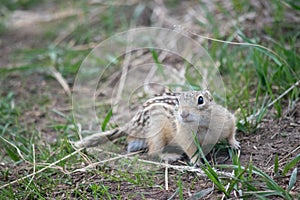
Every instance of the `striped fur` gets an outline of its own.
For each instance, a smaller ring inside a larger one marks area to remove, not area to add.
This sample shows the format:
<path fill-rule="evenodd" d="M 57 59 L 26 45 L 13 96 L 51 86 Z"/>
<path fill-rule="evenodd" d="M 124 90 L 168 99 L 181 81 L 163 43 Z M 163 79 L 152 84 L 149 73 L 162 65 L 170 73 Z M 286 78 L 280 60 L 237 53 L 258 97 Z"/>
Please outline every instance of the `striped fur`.
<path fill-rule="evenodd" d="M 177 104 L 178 106 L 178 96 L 181 93 L 161 93 L 163 94 L 158 94 L 151 98 L 146 101 L 143 105 L 143 109 L 137 112 L 130 122 L 123 126 L 105 132 L 101 132 L 93 134 L 74 144 L 78 147 L 93 147 L 105 143 L 109 140 L 112 141 L 118 138 L 125 136 L 129 136 L 129 140 L 132 140 L 139 138 L 145 139 L 147 136 L 147 128 L 150 124 L 150 122 L 154 116 L 158 114 L 161 115 L 161 111 L 165 111 L 164 115 L 165 115 L 167 120 L 174 117 L 174 109 Z"/>

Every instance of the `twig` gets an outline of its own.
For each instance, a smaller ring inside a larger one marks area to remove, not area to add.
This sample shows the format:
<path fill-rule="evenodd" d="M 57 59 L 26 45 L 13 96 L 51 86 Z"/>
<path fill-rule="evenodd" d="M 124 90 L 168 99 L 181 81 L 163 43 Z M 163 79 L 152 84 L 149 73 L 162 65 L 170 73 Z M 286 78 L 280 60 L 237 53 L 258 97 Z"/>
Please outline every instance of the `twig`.
<path fill-rule="evenodd" d="M 44 168 L 43 168 L 38 171 L 27 175 L 23 177 L 6 184 L 5 184 L 1 186 L 0 185 L 0 189 L 2 189 L 10 185 L 12 185 L 27 178 L 31 177 L 44 171 L 49 168 L 50 168 L 58 163 L 60 163 L 62 161 L 67 159 L 76 154 L 85 148 L 81 148 L 79 149 L 78 149 L 70 154 L 66 156 L 61 159 L 49 164 L 49 165 Z"/>
<path fill-rule="evenodd" d="M 84 139 L 82 137 L 82 127 L 80 123 L 77 123 L 75 126 L 77 126 L 78 135 L 80 140 Z M 77 127 L 75 127 L 75 128 L 76 128 Z"/>
<path fill-rule="evenodd" d="M 116 97 L 116 101 L 114 101 L 118 104 L 119 100 L 120 101 L 123 90 L 124 89 L 127 76 L 129 65 L 130 65 L 131 53 L 129 53 L 125 55 L 125 57 L 122 72 L 120 80 L 119 86 Z M 131 34 L 130 33 L 127 39 L 128 44 L 130 44 L 133 39 L 131 36 Z M 127 45 L 126 53 L 127 52 L 130 50 L 131 50 L 131 46 L 129 45 Z"/>
<path fill-rule="evenodd" d="M 77 169 L 70 173 L 80 172 L 84 172 L 88 170 L 87 169 L 97 166 L 97 165 L 106 163 L 112 161 L 124 158 L 129 158 L 129 156 L 135 155 L 141 152 L 134 152 L 132 153 L 131 153 L 123 155 L 119 154 L 118 156 L 104 160 L 98 162 L 92 163 L 85 167 L 78 169 Z"/>
<path fill-rule="evenodd" d="M 292 154 L 296 151 L 300 149 L 300 144 L 299 146 L 294 149 L 294 150 L 290 152 L 281 159 L 278 161 L 281 162 Z"/>
<path fill-rule="evenodd" d="M 168 183 L 168 167 L 165 167 L 165 188 L 167 192 L 169 190 Z"/>
<path fill-rule="evenodd" d="M 300 144 L 299 146 L 295 148 L 295 149 L 291 151 L 278 161 L 278 163 L 281 163 L 282 162 L 291 155 L 295 152 L 300 149 Z M 272 166 L 267 169 L 270 170 L 274 168 L 274 165 L 272 165 Z"/>
<path fill-rule="evenodd" d="M 250 43 L 244 42 L 236 42 L 226 41 L 209 37 L 202 35 L 200 35 L 189 30 L 187 30 L 185 29 L 186 32 L 197 37 L 204 39 L 209 40 L 226 44 L 239 45 L 249 46 L 256 47 L 263 49 L 277 56 L 282 61 L 288 65 L 289 65 L 285 59 L 284 59 L 275 52 L 272 50 L 264 46 L 257 44 Z"/>
<path fill-rule="evenodd" d="M 9 141 L 4 138 L 5 137 L 0 136 L 0 138 L 6 142 L 7 143 L 14 147 L 17 151 L 18 155 L 22 158 L 21 159 L 27 163 L 29 163 L 23 156 L 20 150 L 16 145 Z"/>
<path fill-rule="evenodd" d="M 137 159 L 137 160 L 145 163 L 157 165 L 158 166 L 171 168 L 175 170 L 181 171 L 182 172 L 187 171 L 191 172 L 195 172 L 200 176 L 206 177 L 206 174 L 199 168 L 192 167 L 188 166 L 183 166 L 173 165 L 165 163 L 161 163 L 153 161 L 141 159 Z M 230 173 L 215 170 L 216 173 L 220 175 L 224 175 L 225 176 L 233 178 L 232 177 Z"/>
<path fill-rule="evenodd" d="M 283 97 L 287 94 L 293 89 L 299 85 L 300 84 L 300 80 L 299 80 L 295 83 L 289 88 L 280 95 L 274 100 L 265 107 L 268 108 L 269 108 Z M 244 123 L 247 121 L 251 121 L 261 113 L 259 111 L 247 117 L 246 120 L 245 122 L 245 120 L 240 120 L 241 125 L 242 124 L 246 124 Z"/>
<path fill-rule="evenodd" d="M 226 187 L 226 188 L 227 193 L 229 188 L 230 184 L 230 183 L 228 183 Z M 225 199 L 226 197 L 224 193 L 223 194 L 221 200 Z M 240 152 L 241 152 L 239 149 L 238 154 L 238 161 L 240 157 Z M 231 177 L 234 177 L 234 169 L 231 174 Z"/>
<path fill-rule="evenodd" d="M 66 80 L 62 77 L 61 73 L 59 73 L 53 66 L 52 68 L 51 66 L 50 71 L 55 79 L 58 81 L 63 88 L 67 95 L 70 96 L 71 96 L 71 91 L 69 85 L 68 85 Z"/>
<path fill-rule="evenodd" d="M 36 171 L 36 167 L 35 152 L 35 148 L 34 144 L 32 144 L 33 154 L 33 173 L 37 172 Z M 27 185 L 25 190 L 27 190 L 29 186 L 33 180 L 34 179 L 34 175 L 33 175 L 30 180 L 28 184 L 29 185 Z"/>
<path fill-rule="evenodd" d="M 300 84 L 300 80 L 299 80 L 295 83 L 289 88 L 279 96 L 273 101 L 269 104 L 268 105 L 267 107 L 270 107 L 271 106 L 279 100 L 293 89 Z"/>
<path fill-rule="evenodd" d="M 166 163 L 157 162 L 138 158 L 139 159 L 133 158 L 136 159 L 138 161 L 149 164 L 151 164 L 155 165 L 159 167 L 164 167 L 171 168 L 175 170 L 183 172 L 185 171 L 194 172 L 198 174 L 199 176 L 206 177 L 206 174 L 199 168 L 192 167 L 188 166 L 183 166 L 173 165 Z M 140 153 L 143 151 L 137 151 L 139 152 L 135 152 L 123 155 L 109 152 L 105 152 L 112 155 L 117 155 L 117 157 L 98 162 L 96 164 L 92 164 L 93 166 L 97 164 L 102 164 L 108 162 L 119 159 L 124 158 L 133 159 L 132 155 L 135 155 Z M 215 170 L 215 172 L 219 175 L 223 175 L 227 177 L 232 178 L 232 175 L 229 173 Z M 101 150 L 100 148 L 101 152 L 103 152 L 102 148 Z M 96 150 L 98 150 L 97 148 Z"/>

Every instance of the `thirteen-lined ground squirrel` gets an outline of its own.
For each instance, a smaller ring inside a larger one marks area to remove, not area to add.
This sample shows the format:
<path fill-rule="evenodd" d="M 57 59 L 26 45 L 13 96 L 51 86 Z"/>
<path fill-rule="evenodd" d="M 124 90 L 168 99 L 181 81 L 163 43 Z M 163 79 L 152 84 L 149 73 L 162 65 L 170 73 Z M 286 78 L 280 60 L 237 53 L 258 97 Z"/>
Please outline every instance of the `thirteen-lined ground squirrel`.
<path fill-rule="evenodd" d="M 170 144 L 179 146 L 186 153 L 193 163 L 196 163 L 198 157 L 194 156 L 197 150 L 197 146 L 195 143 L 195 134 L 202 147 L 216 144 L 220 139 L 227 139 L 232 148 L 240 148 L 239 143 L 235 138 L 235 117 L 225 108 L 215 103 L 211 94 L 206 90 L 202 91 L 194 91 L 175 93 L 164 93 L 156 96 L 146 101 L 143 105 L 143 109 L 137 112 L 131 121 L 122 127 L 111 130 L 101 133 L 97 133 L 87 137 L 82 140 L 74 144 L 78 147 L 91 147 L 106 142 L 107 139 L 112 140 L 126 135 L 128 144 L 127 151 L 132 152 L 138 151 L 143 149 L 147 149 L 149 154 L 156 154 L 162 152 L 165 146 Z"/>

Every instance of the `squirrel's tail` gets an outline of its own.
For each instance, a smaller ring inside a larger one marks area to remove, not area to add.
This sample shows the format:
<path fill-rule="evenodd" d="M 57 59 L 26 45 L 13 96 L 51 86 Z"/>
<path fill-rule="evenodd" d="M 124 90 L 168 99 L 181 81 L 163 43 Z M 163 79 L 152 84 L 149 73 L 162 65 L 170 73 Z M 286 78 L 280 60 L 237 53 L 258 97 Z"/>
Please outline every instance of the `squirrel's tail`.
<path fill-rule="evenodd" d="M 109 140 L 113 140 L 121 137 L 127 135 L 123 130 L 123 128 L 118 128 L 104 132 L 95 133 L 87 137 L 83 138 L 83 140 L 78 141 L 74 143 L 77 148 L 87 148 L 96 146 L 102 144 L 106 143 Z"/>

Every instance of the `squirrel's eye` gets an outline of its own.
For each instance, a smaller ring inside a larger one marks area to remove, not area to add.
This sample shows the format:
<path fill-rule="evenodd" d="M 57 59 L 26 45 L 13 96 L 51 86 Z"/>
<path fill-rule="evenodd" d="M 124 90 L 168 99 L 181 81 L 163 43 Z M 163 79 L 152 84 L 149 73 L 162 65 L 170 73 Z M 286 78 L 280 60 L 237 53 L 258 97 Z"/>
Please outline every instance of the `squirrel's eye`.
<path fill-rule="evenodd" d="M 198 99 L 198 105 L 202 105 L 204 102 L 204 100 L 202 96 L 199 96 Z"/>

